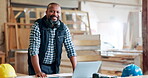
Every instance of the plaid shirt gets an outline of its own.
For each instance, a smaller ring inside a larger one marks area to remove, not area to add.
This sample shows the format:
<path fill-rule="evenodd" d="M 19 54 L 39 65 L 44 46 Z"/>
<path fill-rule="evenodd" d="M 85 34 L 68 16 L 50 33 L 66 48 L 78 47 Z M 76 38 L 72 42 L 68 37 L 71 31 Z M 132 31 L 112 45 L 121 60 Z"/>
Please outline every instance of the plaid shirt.
<path fill-rule="evenodd" d="M 38 21 L 37 23 L 36 21 L 32 27 L 32 29 L 30 33 L 30 46 L 29 44 L 30 51 L 30 55 L 33 56 L 39 54 L 39 49 L 41 40 L 40 42 L 40 34 Z M 55 60 L 56 58 L 55 57 L 56 53 L 55 55 L 55 48 L 54 50 L 55 46 L 55 31 L 58 29 L 56 28 L 52 29 L 50 29 L 51 34 L 49 34 L 49 41 L 48 48 L 45 54 L 45 56 L 43 62 L 45 64 L 52 64 Z M 65 46 L 67 52 L 67 56 L 70 58 L 72 56 L 76 56 L 76 52 L 75 52 L 73 43 L 72 42 L 70 32 L 67 26 L 66 27 L 66 37 L 64 42 L 64 46 Z"/>

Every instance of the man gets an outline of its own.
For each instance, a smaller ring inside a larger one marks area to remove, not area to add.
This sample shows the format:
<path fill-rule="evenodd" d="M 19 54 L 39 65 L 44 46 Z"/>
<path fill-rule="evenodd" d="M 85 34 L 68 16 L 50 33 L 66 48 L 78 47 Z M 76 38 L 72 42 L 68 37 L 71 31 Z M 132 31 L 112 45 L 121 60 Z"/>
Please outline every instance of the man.
<path fill-rule="evenodd" d="M 30 35 L 30 43 L 28 51 L 28 57 L 29 71 L 29 75 L 35 75 L 38 77 L 47 77 L 46 73 L 47 74 L 54 74 L 59 73 L 60 60 L 61 60 L 62 47 L 63 43 L 65 47 L 67 52 L 68 57 L 69 57 L 72 64 L 73 70 L 75 69 L 77 61 L 76 58 L 76 53 L 74 49 L 74 46 L 72 42 L 70 32 L 67 26 L 66 26 L 59 20 L 61 13 L 61 8 L 59 4 L 55 3 L 51 3 L 47 6 L 46 15 L 41 19 L 36 20 L 36 21 L 32 27 L 32 29 Z"/>

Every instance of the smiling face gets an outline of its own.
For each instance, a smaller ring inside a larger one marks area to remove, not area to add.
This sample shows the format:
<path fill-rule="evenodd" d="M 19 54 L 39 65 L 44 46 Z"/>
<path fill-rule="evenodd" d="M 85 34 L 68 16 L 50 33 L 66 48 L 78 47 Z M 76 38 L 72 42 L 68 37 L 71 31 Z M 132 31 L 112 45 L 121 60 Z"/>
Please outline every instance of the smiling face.
<path fill-rule="evenodd" d="M 53 21 L 58 21 L 61 15 L 61 7 L 57 4 L 52 4 L 48 5 L 46 12 L 46 14 L 47 18 Z"/>

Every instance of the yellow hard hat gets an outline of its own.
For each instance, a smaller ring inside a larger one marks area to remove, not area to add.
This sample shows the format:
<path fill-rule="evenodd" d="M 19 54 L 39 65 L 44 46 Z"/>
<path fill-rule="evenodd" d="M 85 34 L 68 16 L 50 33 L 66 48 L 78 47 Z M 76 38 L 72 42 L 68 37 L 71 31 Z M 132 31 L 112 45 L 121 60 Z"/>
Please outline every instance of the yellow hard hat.
<path fill-rule="evenodd" d="M 9 64 L 0 64 L 0 78 L 15 77 L 17 76 L 13 67 Z"/>

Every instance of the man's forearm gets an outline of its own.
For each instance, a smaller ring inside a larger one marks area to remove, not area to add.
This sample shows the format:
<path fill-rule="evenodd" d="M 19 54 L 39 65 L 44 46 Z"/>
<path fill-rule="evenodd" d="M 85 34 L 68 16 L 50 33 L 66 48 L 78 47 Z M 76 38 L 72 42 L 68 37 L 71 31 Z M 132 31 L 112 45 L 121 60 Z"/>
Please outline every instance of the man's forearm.
<path fill-rule="evenodd" d="M 72 56 L 71 58 L 70 56 L 71 65 L 72 63 L 73 70 L 73 72 L 75 68 L 77 63 L 77 59 L 76 56 Z"/>
<path fill-rule="evenodd" d="M 36 56 L 31 56 L 31 60 L 35 73 L 37 73 L 41 72 L 40 66 L 39 63 L 39 59 L 38 55 L 34 55 Z"/>

